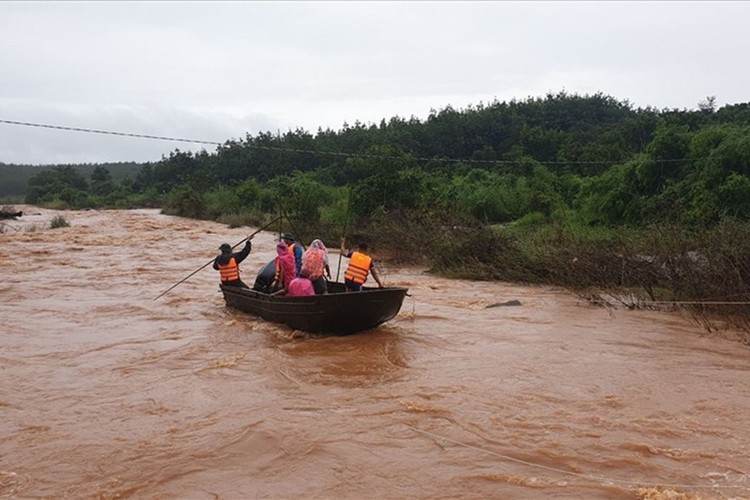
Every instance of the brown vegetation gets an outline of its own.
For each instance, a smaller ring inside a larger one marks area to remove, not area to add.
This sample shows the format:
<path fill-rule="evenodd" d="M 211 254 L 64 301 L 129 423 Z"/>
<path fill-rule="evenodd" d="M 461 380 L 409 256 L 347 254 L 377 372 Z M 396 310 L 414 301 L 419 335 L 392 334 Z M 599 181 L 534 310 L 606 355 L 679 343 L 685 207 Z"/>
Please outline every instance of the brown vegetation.
<path fill-rule="evenodd" d="M 353 239 L 367 240 L 375 248 L 377 259 L 398 264 L 425 265 L 433 272 L 447 277 L 486 280 L 499 280 L 565 286 L 595 304 L 611 306 L 618 305 L 633 309 L 668 309 L 681 308 L 688 311 L 709 331 L 725 325 L 749 332 L 744 340 L 750 342 L 750 230 L 746 224 L 729 219 L 709 229 L 697 230 L 665 224 L 642 229 L 588 230 L 565 225 L 486 227 L 444 214 L 437 216 L 393 213 L 379 218 L 369 226 L 353 228 Z"/>

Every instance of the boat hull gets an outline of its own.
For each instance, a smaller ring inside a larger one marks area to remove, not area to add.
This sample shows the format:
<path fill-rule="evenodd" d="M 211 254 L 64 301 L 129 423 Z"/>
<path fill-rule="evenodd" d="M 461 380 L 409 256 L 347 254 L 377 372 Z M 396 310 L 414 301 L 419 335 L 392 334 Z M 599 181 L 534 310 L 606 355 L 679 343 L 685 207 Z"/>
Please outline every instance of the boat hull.
<path fill-rule="evenodd" d="M 221 285 L 226 305 L 235 309 L 258 316 L 268 321 L 285 324 L 294 329 L 314 333 L 345 335 L 372 329 L 396 316 L 408 291 L 406 288 L 365 288 L 360 292 L 344 292 L 344 286 L 340 283 L 328 282 L 329 294 L 298 297 L 274 296 L 251 289 Z"/>

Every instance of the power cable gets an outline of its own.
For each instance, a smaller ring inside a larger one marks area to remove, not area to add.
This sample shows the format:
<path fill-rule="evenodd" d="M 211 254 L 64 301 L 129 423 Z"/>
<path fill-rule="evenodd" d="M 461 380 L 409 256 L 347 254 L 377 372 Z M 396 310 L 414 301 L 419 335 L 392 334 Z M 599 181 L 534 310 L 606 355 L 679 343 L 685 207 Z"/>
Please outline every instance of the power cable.
<path fill-rule="evenodd" d="M 112 131 L 97 129 L 47 124 L 0 119 L 0 123 L 12 125 L 51 129 L 78 132 L 119 136 L 176 142 L 180 142 L 221 146 L 231 144 L 231 139 L 223 142 L 205 140 Z M 391 155 L 378 155 L 363 153 L 352 153 L 331 151 L 315 150 L 244 144 L 251 149 L 301 154 L 323 155 L 345 157 L 384 159 L 403 159 L 403 157 Z M 414 161 L 427 162 L 431 161 L 453 163 L 482 164 L 515 165 L 521 162 L 517 160 L 484 160 L 435 157 L 431 158 L 423 157 L 415 157 Z M 549 165 L 614 165 L 621 164 L 629 160 L 575 161 L 565 161 L 549 160 L 545 161 L 535 160 L 538 164 Z M 679 159 L 651 159 L 657 163 L 676 163 L 697 161 L 696 159 L 683 158 Z"/>
<path fill-rule="evenodd" d="M 214 141 L 209 141 L 193 139 L 189 139 L 161 136 L 142 134 L 119 132 L 85 128 L 34 123 L 0 119 L 0 123 L 33 127 L 54 129 L 90 133 L 113 135 L 169 141 L 185 142 L 203 144 L 221 145 L 221 143 Z"/>

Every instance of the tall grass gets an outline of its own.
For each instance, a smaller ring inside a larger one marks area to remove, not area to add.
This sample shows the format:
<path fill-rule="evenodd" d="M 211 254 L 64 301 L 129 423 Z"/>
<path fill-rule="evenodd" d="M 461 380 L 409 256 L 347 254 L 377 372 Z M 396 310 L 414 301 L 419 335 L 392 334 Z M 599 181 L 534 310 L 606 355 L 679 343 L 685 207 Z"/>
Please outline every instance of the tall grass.
<path fill-rule="evenodd" d="M 562 286 L 577 292 L 580 296 L 601 304 L 612 302 L 632 308 L 668 308 L 677 306 L 689 311 L 708 329 L 720 320 L 750 332 L 750 224 L 727 218 L 714 227 L 699 229 L 667 224 L 638 228 L 606 228 L 566 223 L 545 222 L 534 216 L 507 226 L 487 227 L 445 216 L 435 217 L 398 214 L 388 214 L 366 228 L 362 234 L 379 246 L 376 257 L 407 263 L 420 263 L 428 266 L 432 272 L 446 277 L 479 280 L 498 280 Z"/>
<path fill-rule="evenodd" d="M 61 215 L 57 215 L 51 219 L 49 225 L 50 229 L 53 229 L 69 227 L 70 225 L 66 218 Z"/>

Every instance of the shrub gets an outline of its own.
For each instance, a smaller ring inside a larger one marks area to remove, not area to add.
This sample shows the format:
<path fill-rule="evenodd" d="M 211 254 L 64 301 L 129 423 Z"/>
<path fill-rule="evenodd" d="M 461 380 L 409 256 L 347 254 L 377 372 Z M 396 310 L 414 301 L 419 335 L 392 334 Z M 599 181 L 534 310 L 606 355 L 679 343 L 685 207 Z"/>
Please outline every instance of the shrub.
<path fill-rule="evenodd" d="M 240 199 L 235 190 L 227 188 L 220 188 L 208 191 L 203 196 L 205 208 L 205 216 L 210 219 L 219 220 L 224 217 L 232 216 L 236 216 L 242 207 Z"/>
<path fill-rule="evenodd" d="M 244 226 L 253 227 L 260 227 L 267 223 L 270 217 L 255 211 L 245 211 L 241 213 L 232 213 L 220 216 L 216 220 L 220 223 L 226 224 L 231 228 L 235 228 Z"/>
<path fill-rule="evenodd" d="M 174 215 L 199 219 L 205 217 L 205 205 L 202 194 L 188 185 L 182 185 L 173 189 L 167 196 L 164 205 L 163 212 L 169 215 Z"/>
<path fill-rule="evenodd" d="M 59 215 L 50 220 L 50 229 L 55 229 L 59 228 L 70 227 L 69 223 L 63 216 Z"/>

